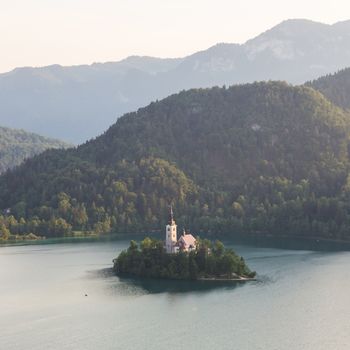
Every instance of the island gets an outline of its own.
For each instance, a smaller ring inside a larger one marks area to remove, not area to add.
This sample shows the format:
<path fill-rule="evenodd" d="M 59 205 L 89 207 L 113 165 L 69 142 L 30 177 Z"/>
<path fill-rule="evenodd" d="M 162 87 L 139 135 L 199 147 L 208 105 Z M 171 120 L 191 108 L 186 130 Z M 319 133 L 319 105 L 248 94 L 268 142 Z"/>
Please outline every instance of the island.
<path fill-rule="evenodd" d="M 165 241 L 147 237 L 139 244 L 136 241 L 132 240 L 128 249 L 121 252 L 117 258 L 113 260 L 113 269 L 117 276 L 127 276 L 143 278 L 214 281 L 247 281 L 255 279 L 256 273 L 250 270 L 243 258 L 239 256 L 231 249 L 225 248 L 224 244 L 218 240 L 214 242 L 207 239 L 194 238 L 194 236 L 185 230 L 178 240 L 177 237 L 177 227 L 173 216 L 173 212 L 171 207 L 168 224 L 166 227 L 166 237 Z"/>

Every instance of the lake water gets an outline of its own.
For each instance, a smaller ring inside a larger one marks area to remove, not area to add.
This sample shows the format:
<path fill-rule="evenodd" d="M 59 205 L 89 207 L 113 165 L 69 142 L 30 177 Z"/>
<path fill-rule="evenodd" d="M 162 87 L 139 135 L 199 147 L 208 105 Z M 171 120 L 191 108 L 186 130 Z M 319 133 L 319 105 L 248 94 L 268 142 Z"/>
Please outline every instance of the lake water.
<path fill-rule="evenodd" d="M 121 280 L 111 274 L 110 270 L 112 259 L 128 245 L 126 241 L 98 243 L 42 245 L 0 248 L 0 350 L 22 349 L 48 349 L 53 350 L 76 349 L 185 349 L 292 350 L 296 349 L 337 350 L 350 348 L 350 252 L 318 252 L 285 250 L 244 246 L 234 246 L 235 250 L 246 258 L 248 265 L 259 273 L 257 282 L 215 286 L 205 283 L 144 281 L 136 283 L 130 280 Z"/>

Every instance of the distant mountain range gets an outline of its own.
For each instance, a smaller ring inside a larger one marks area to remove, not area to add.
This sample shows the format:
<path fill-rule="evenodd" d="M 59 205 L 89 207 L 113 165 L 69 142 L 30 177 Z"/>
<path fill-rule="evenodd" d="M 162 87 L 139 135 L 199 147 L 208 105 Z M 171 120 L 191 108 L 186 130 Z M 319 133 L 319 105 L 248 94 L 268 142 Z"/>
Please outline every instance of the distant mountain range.
<path fill-rule="evenodd" d="M 0 124 L 11 127 L 22 128 L 52 137 L 68 140 L 74 143 L 80 143 L 101 133 L 120 116 L 125 113 L 184 89 L 228 85 L 264 80 L 284 80 L 294 84 L 298 84 L 341 69 L 350 66 L 350 21 L 340 22 L 333 25 L 328 25 L 305 20 L 287 20 L 242 45 L 234 44 L 219 44 L 204 51 L 179 59 L 163 59 L 148 57 L 130 57 L 119 62 L 67 67 L 56 65 L 40 68 L 19 68 L 7 73 L 0 75 Z"/>
<path fill-rule="evenodd" d="M 19 165 L 26 159 L 38 154 L 48 149 L 65 148 L 69 146 L 67 143 L 53 139 L 49 139 L 32 133 L 26 132 L 22 130 L 18 130 L 0 127 L 0 173 Z"/>

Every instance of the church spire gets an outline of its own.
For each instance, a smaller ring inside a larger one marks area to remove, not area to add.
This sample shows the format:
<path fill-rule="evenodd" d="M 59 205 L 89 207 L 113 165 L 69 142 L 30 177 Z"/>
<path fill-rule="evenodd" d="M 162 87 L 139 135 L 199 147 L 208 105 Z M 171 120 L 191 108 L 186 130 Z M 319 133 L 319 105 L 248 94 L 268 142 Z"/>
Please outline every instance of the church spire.
<path fill-rule="evenodd" d="M 173 225 L 175 223 L 174 218 L 173 210 L 172 205 L 170 205 L 169 212 L 169 222 L 168 220 L 169 225 Z"/>

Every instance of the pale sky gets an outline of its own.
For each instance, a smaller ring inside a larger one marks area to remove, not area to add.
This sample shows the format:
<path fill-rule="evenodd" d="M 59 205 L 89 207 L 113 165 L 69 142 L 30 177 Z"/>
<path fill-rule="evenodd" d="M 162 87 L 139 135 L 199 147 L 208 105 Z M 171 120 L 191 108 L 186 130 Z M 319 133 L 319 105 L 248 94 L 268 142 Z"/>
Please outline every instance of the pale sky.
<path fill-rule="evenodd" d="M 0 0 L 0 72 L 8 71 L 19 66 L 42 66 L 56 63 L 61 65 L 88 64 L 95 62 L 116 61 L 131 55 L 147 55 L 161 57 L 181 57 L 209 47 L 219 42 L 242 43 L 286 19 L 293 18 L 304 18 L 330 24 L 343 20 L 350 19 L 350 0 L 219 0 L 64 0 Z"/>

